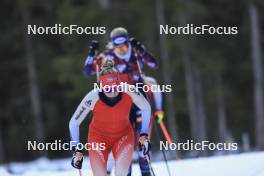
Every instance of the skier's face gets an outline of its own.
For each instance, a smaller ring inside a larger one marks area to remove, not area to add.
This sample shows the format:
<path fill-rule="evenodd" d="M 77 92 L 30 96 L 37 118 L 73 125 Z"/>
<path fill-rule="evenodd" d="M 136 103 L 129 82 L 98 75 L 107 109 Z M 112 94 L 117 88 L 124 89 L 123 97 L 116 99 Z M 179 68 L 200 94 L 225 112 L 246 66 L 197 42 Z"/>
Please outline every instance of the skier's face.
<path fill-rule="evenodd" d="M 127 53 L 128 51 L 128 45 L 126 44 L 118 46 L 117 46 L 114 48 L 115 52 L 116 52 L 121 55 L 123 55 Z"/>
<path fill-rule="evenodd" d="M 114 93 L 118 92 L 120 83 L 119 77 L 118 73 L 113 73 L 109 74 L 103 75 L 99 77 L 100 81 L 100 86 L 102 86 L 103 90 L 103 91 L 105 94 L 110 96 L 111 97 L 117 95 Z"/>
<path fill-rule="evenodd" d="M 119 92 L 112 92 L 110 93 L 104 92 L 105 95 L 110 98 L 114 98 L 114 97 L 118 96 Z"/>

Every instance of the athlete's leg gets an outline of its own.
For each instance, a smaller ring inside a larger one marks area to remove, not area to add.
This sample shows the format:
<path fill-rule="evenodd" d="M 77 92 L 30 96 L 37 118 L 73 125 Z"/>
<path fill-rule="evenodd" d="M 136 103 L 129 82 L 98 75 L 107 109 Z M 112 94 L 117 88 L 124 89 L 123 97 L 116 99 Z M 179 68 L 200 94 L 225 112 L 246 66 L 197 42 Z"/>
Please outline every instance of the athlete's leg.
<path fill-rule="evenodd" d="M 130 127 L 127 133 L 123 135 L 122 136 L 114 145 L 112 149 L 113 155 L 115 159 L 115 175 L 118 176 L 126 176 L 128 172 L 130 164 L 132 160 L 132 157 L 134 149 L 134 135 L 132 127 Z"/>
<path fill-rule="evenodd" d="M 107 172 L 106 167 L 108 156 L 110 150 L 109 145 L 111 139 L 98 135 L 93 134 L 89 134 L 88 139 L 88 143 L 97 143 L 97 144 L 101 143 L 105 143 L 105 150 L 89 150 L 89 157 L 92 170 L 94 176 L 107 176 Z"/>
<path fill-rule="evenodd" d="M 152 115 L 150 119 L 149 132 L 148 130 L 149 139 L 151 139 L 152 130 L 153 128 L 153 118 Z"/>
<path fill-rule="evenodd" d="M 143 153 L 142 149 L 137 145 L 136 148 L 137 146 L 138 157 L 139 163 L 141 174 L 143 176 L 150 176 L 151 174 L 150 175 L 150 170 L 148 162 L 146 157 Z M 135 138 L 136 142 L 139 141 L 140 132 L 141 128 L 141 117 L 136 119 L 138 120 L 137 121 L 135 131 Z M 150 126 L 149 135 L 151 132 L 151 123 Z"/>

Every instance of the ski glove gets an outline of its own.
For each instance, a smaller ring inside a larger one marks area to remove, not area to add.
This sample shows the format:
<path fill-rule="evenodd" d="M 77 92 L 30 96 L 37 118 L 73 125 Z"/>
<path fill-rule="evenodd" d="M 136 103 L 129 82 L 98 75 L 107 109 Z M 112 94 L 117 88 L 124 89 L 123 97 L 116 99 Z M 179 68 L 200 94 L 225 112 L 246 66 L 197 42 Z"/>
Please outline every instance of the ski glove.
<path fill-rule="evenodd" d="M 146 52 L 145 51 L 145 48 L 143 44 L 141 42 L 134 38 L 130 38 L 130 42 L 132 46 L 133 47 L 140 51 L 142 53 Z"/>
<path fill-rule="evenodd" d="M 144 133 L 142 133 L 141 135 L 140 133 L 139 142 L 139 146 L 143 149 L 143 153 L 144 155 L 148 155 L 151 149 L 151 145 L 150 141 L 148 137 L 148 134 Z"/>
<path fill-rule="evenodd" d="M 164 112 L 161 110 L 157 110 L 157 112 L 156 110 L 154 114 L 158 121 L 159 122 L 161 122 L 164 118 Z"/>
<path fill-rule="evenodd" d="M 92 40 L 91 45 L 90 43 L 88 55 L 93 57 L 98 50 L 99 48 L 99 42 L 95 40 Z"/>
<path fill-rule="evenodd" d="M 77 169 L 81 169 L 82 167 L 83 159 L 83 155 L 82 151 L 76 150 L 73 155 L 71 163 L 72 167 L 76 168 Z"/>

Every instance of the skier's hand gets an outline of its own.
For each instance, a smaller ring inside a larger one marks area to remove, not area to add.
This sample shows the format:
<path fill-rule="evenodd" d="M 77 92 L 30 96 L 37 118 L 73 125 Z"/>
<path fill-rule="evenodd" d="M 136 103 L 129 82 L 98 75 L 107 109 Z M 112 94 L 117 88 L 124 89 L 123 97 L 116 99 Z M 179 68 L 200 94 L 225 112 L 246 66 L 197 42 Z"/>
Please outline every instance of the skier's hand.
<path fill-rule="evenodd" d="M 141 135 L 140 133 L 139 142 L 140 148 L 141 146 L 143 150 L 143 154 L 145 155 L 148 155 L 151 149 L 151 145 L 150 141 L 148 137 L 148 134 L 142 133 Z"/>
<path fill-rule="evenodd" d="M 95 40 L 92 40 L 91 45 L 90 43 L 88 55 L 93 57 L 96 53 L 97 54 L 99 47 L 99 42 Z"/>
<path fill-rule="evenodd" d="M 154 114 L 157 119 L 158 122 L 161 122 L 164 118 L 164 112 L 161 110 L 157 110 L 157 112 L 156 110 Z"/>
<path fill-rule="evenodd" d="M 76 150 L 73 155 L 71 163 L 72 167 L 73 167 L 77 169 L 81 169 L 82 168 L 83 158 L 83 153 L 80 151 Z"/>
<path fill-rule="evenodd" d="M 130 38 L 130 42 L 132 46 L 133 47 L 140 51 L 142 54 L 145 50 L 145 47 L 144 46 L 141 42 L 134 38 Z"/>

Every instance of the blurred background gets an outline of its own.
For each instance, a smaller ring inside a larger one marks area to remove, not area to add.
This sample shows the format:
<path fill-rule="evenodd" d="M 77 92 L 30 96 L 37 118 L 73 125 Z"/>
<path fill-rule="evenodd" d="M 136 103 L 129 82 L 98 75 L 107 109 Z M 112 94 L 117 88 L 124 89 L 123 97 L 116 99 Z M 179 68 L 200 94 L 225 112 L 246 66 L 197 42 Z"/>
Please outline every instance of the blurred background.
<path fill-rule="evenodd" d="M 53 142 L 60 139 L 64 142 L 69 142 L 68 123 L 75 109 L 85 94 L 92 88 L 95 78 L 84 78 L 82 71 L 90 42 L 94 39 L 100 41 L 102 51 L 109 40 L 109 32 L 115 27 L 121 26 L 127 28 L 130 37 L 135 37 L 143 43 L 146 47 L 157 59 L 159 63 L 159 70 L 144 69 L 147 75 L 155 77 L 160 84 L 172 84 L 173 91 L 164 95 L 165 122 L 174 142 L 184 142 L 191 139 L 196 141 L 207 140 L 214 142 L 237 142 L 240 146 L 238 152 L 257 151 L 264 150 L 264 138 L 263 63 L 264 0 L 243 0 L 239 1 L 221 0 L 177 0 L 173 1 L 165 0 L 131 0 L 127 1 L 115 0 L 63 0 L 44 1 L 36 0 L 1 0 L 0 5 L 0 36 L 0 75 L 1 79 L 0 90 L 1 97 L 0 104 L 0 163 L 9 163 L 13 161 L 28 161 L 44 156 L 51 158 L 61 158 L 71 156 L 71 152 L 59 151 L 37 152 L 27 151 L 27 140 L 35 140 L 42 142 Z M 208 24 L 214 26 L 238 26 L 238 35 L 159 35 L 159 24 L 167 24 L 173 26 L 185 26 L 189 23 L 196 25 Z M 35 24 L 41 26 L 53 26 L 57 23 L 65 26 L 73 24 L 81 26 L 106 26 L 107 35 L 27 35 L 27 24 Z M 184 158 L 225 154 L 225 152 L 199 152 L 190 151 L 177 153 L 177 157 Z M 81 127 L 83 142 L 86 139 L 89 117 Z M 154 153 L 158 148 L 158 139 L 154 137 Z"/>

